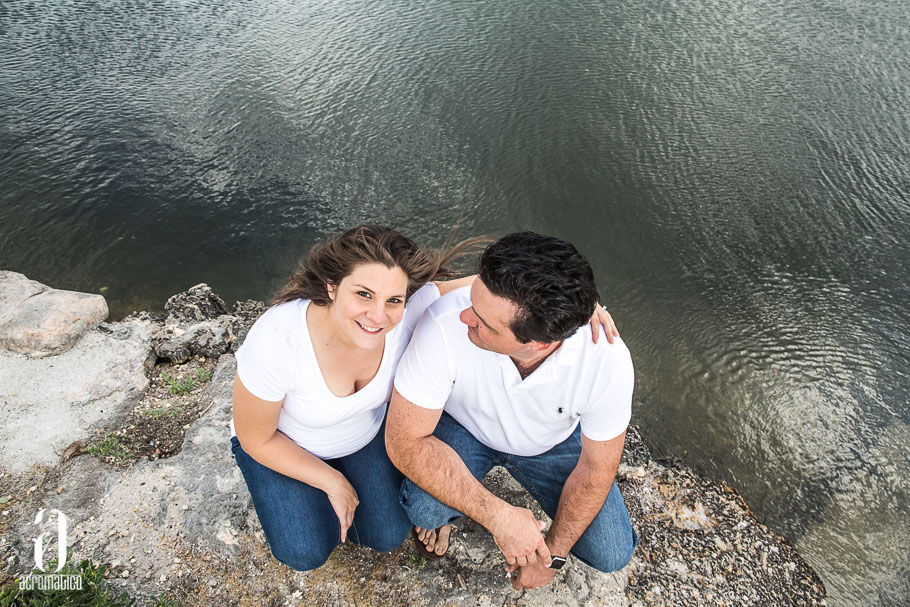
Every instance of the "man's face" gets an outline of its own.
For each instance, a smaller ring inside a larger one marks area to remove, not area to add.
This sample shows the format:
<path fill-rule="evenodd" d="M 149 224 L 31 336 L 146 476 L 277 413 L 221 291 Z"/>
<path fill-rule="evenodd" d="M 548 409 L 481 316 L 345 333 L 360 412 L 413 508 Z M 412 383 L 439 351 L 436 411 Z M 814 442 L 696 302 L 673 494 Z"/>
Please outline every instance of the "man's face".
<path fill-rule="evenodd" d="M 517 340 L 509 328 L 509 324 L 517 311 L 517 307 L 512 301 L 493 295 L 479 278 L 472 284 L 470 296 L 472 305 L 461 312 L 459 320 L 468 326 L 468 336 L 471 342 L 479 348 L 518 358 L 522 358 L 531 352 L 531 344 L 523 344 Z"/>

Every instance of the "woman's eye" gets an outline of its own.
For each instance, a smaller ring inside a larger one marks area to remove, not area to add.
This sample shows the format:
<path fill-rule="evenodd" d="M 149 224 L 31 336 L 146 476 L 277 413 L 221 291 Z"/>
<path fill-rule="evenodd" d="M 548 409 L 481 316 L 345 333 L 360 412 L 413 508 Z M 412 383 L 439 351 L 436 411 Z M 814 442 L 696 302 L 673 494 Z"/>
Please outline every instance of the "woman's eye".
<path fill-rule="evenodd" d="M 401 299 L 397 298 L 392 298 L 388 300 L 388 303 L 395 305 L 397 305 L 404 302 Z"/>
<path fill-rule="evenodd" d="M 357 294 L 362 297 L 369 299 L 371 298 L 371 297 L 370 293 L 363 291 L 358 291 Z"/>

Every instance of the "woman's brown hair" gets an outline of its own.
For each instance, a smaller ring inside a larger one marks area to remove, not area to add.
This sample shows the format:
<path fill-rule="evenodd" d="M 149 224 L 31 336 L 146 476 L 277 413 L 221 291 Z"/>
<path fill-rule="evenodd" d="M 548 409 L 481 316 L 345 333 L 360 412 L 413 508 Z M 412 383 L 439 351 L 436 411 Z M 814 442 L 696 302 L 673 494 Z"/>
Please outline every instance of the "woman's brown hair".
<path fill-rule="evenodd" d="M 465 240 L 443 251 L 418 246 L 411 240 L 392 229 L 376 225 L 369 224 L 356 227 L 314 246 L 298 269 L 289 279 L 285 287 L 276 294 L 271 303 L 275 305 L 299 299 L 308 299 L 318 306 L 331 304 L 326 285 L 337 285 L 361 263 L 380 263 L 389 268 L 400 267 L 408 277 L 407 299 L 429 281 L 454 277 L 454 272 L 447 266 L 457 257 L 471 247 L 489 241 L 478 238 Z"/>

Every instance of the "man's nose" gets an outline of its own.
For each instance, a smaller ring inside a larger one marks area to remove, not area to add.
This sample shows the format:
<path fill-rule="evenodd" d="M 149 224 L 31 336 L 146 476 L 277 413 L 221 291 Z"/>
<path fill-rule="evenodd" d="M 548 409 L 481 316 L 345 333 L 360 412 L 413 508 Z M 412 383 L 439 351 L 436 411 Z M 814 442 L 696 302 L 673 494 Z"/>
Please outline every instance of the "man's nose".
<path fill-rule="evenodd" d="M 470 307 L 462 311 L 459 317 L 461 322 L 471 327 L 476 327 L 477 321 Z"/>

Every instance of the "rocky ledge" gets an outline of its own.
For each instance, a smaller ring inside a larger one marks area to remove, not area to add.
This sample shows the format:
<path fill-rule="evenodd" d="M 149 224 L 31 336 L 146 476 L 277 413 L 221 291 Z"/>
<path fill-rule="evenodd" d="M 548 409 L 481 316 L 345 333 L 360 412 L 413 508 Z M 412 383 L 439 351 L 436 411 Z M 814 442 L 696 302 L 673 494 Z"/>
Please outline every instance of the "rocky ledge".
<path fill-rule="evenodd" d="M 573 559 L 548 588 L 515 592 L 504 575 L 500 553 L 486 531 L 466 518 L 457 526 L 447 558 L 426 563 L 407 542 L 393 553 L 381 554 L 349 544 L 338 548 L 324 567 L 308 573 L 295 572 L 271 558 L 240 473 L 231 459 L 228 440 L 235 349 L 264 305 L 248 301 L 229 308 L 203 284 L 169 299 L 162 317 L 139 312 L 120 322 L 100 323 L 97 300 L 59 290 L 40 302 L 39 295 L 53 290 L 11 272 L 0 272 L 0 334 L 13 341 L 0 342 L 0 414 L 4 420 L 0 439 L 0 585 L 11 584 L 34 568 L 34 541 L 43 530 L 49 539 L 58 535 L 48 516 L 40 529 L 34 522 L 39 509 L 56 509 L 66 515 L 71 562 L 88 559 L 108 567 L 109 582 L 148 604 L 165 595 L 182 605 L 668 605 L 824 605 L 825 587 L 788 542 L 759 523 L 739 496 L 727 485 L 697 476 L 679 463 L 654 462 L 636 430 L 631 428 L 618 478 L 641 543 L 632 562 L 623 571 L 604 575 Z M 484 481 L 496 494 L 544 515 L 505 470 L 495 469 Z M 81 314 L 70 302 L 89 303 Z M 63 311 L 43 313 L 46 302 Z"/>

